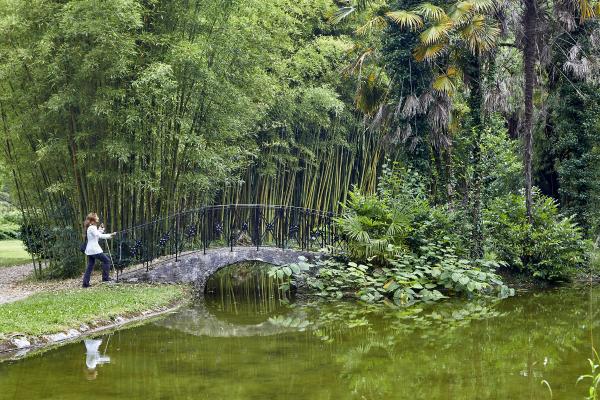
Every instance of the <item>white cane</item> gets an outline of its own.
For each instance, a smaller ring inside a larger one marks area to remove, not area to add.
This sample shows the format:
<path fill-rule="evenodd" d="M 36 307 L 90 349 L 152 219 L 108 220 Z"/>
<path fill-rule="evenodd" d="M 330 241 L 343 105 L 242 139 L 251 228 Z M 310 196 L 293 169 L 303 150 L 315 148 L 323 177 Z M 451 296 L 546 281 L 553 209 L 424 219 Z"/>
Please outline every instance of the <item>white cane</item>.
<path fill-rule="evenodd" d="M 106 245 L 108 252 L 111 264 L 111 268 L 112 268 L 116 276 L 117 274 L 116 269 L 115 269 L 109 244 L 107 239 L 105 239 Z"/>

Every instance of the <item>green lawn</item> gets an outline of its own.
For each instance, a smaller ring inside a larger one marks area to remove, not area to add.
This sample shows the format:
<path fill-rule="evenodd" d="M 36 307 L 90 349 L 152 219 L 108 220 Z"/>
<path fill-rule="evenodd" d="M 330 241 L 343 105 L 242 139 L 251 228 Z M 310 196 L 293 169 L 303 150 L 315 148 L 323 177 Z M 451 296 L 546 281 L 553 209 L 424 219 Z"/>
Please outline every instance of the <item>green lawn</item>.
<path fill-rule="evenodd" d="M 26 252 L 22 242 L 19 240 L 2 240 L 0 243 L 0 268 L 3 267 L 16 265 L 23 264 L 31 262 L 31 256 Z"/>
<path fill-rule="evenodd" d="M 30 335 L 37 335 L 60 332 L 72 328 L 78 328 L 81 324 L 99 320 L 108 320 L 112 317 L 121 316 L 153 309 L 171 304 L 185 296 L 186 290 L 183 286 L 172 286 L 126 285 L 119 284 L 115 285 L 101 285 L 87 289 L 67 290 L 37 294 L 23 300 L 8 304 L 0 305 L 0 337 L 4 334 L 19 333 Z"/>

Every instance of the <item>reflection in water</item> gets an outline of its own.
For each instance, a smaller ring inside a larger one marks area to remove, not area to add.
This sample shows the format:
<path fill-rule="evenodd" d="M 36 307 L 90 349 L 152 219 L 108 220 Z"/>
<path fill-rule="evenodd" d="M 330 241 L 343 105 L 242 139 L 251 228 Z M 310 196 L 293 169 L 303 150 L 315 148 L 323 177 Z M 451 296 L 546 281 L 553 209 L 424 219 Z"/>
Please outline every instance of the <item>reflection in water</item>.
<path fill-rule="evenodd" d="M 220 270 L 211 276 L 206 282 L 204 298 L 207 307 L 216 318 L 226 321 L 234 320 L 238 325 L 241 321 L 246 324 L 257 324 L 267 321 L 273 316 L 285 314 L 289 311 L 287 295 L 278 289 L 278 285 L 274 279 L 268 276 L 267 272 L 270 265 L 257 262 L 246 262 L 231 265 Z"/>
<path fill-rule="evenodd" d="M 14 362 L 0 364 L 0 399 L 32 399 L 36 398 L 73 399 L 393 399 L 453 400 L 482 399 L 548 399 L 549 395 L 541 380 L 550 381 L 555 399 L 582 399 L 586 390 L 583 384 L 575 385 L 578 376 L 589 372 L 586 361 L 591 355 L 591 337 L 598 341 L 598 313 L 593 306 L 600 296 L 600 289 L 563 288 L 491 302 L 451 301 L 402 309 L 345 302 L 309 302 L 281 305 L 235 292 L 235 300 L 217 297 L 150 324 L 117 332 L 105 350 L 120 361 L 100 373 L 95 381 L 86 382 L 70 372 L 81 368 L 81 345 L 68 345 L 41 355 Z"/>
<path fill-rule="evenodd" d="M 102 343 L 102 339 L 85 339 L 84 342 L 86 349 L 86 356 L 87 376 L 88 380 L 92 380 L 97 378 L 97 371 L 96 369 L 98 365 L 106 364 L 110 363 L 110 357 L 100 354 L 100 347 Z"/>
<path fill-rule="evenodd" d="M 209 278 L 205 287 L 204 301 L 155 323 L 161 326 L 198 336 L 223 337 L 236 337 L 267 336 L 304 330 L 307 324 L 298 325 L 281 323 L 290 319 L 303 320 L 307 319 L 302 308 L 291 306 L 286 295 L 278 290 L 278 286 L 274 279 L 270 278 L 267 273 L 269 266 L 261 263 L 252 262 L 236 264 L 222 269 Z"/>

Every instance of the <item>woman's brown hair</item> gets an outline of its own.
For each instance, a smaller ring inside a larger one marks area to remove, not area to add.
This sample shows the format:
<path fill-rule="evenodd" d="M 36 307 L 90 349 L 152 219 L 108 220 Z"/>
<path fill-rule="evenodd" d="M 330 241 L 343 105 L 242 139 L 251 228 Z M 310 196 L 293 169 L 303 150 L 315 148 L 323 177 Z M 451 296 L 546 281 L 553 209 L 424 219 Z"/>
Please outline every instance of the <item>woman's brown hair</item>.
<path fill-rule="evenodd" d="M 97 225 L 99 221 L 99 218 L 97 214 L 92 212 L 88 214 L 84 222 L 84 235 L 87 236 L 87 231 L 90 225 Z"/>

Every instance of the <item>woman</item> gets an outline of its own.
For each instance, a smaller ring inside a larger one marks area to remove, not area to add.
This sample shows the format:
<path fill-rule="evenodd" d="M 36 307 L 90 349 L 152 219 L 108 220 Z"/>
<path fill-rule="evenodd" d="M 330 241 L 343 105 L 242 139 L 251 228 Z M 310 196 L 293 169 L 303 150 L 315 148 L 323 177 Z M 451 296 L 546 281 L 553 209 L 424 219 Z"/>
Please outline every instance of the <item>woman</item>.
<path fill-rule="evenodd" d="M 88 261 L 86 270 L 83 279 L 83 287 L 86 288 L 90 286 L 90 279 L 96 260 L 102 261 L 102 281 L 106 282 L 111 280 L 109 276 L 110 264 L 110 260 L 104 253 L 99 243 L 99 239 L 111 239 L 116 233 L 106 234 L 105 235 L 103 226 L 98 227 L 99 219 L 96 213 L 90 213 L 87 217 L 84 223 L 84 227 L 87 238 L 87 242 L 85 252 Z"/>

